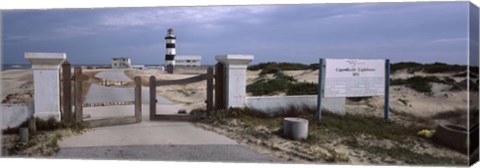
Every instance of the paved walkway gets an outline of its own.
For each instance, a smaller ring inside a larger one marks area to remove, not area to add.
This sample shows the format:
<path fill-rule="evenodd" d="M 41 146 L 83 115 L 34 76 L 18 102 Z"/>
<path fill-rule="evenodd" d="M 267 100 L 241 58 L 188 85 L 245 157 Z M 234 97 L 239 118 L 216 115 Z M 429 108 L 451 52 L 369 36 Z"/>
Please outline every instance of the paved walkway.
<path fill-rule="evenodd" d="M 226 137 L 219 134 L 201 129 L 188 122 L 170 122 L 148 121 L 148 104 L 143 104 L 142 109 L 143 113 L 142 117 L 143 121 L 138 124 L 104 127 L 91 129 L 80 135 L 65 138 L 59 142 L 60 149 L 55 157 L 60 158 L 106 159 L 157 160 L 182 161 L 210 161 L 245 162 L 285 162 L 279 159 L 258 153 L 245 147 Z M 126 105 L 122 106 L 112 106 L 84 108 L 86 114 L 92 115 L 92 118 L 99 118 L 109 116 L 133 116 L 133 105 Z M 102 93 L 105 99 L 117 99 L 118 97 L 125 98 L 130 93 L 115 93 L 118 92 L 128 92 L 134 89 L 124 88 L 117 88 L 113 91 L 100 91 L 107 88 L 98 87 L 97 90 L 89 90 L 87 97 L 97 97 L 90 94 L 98 94 Z M 172 113 L 176 113 L 180 107 L 169 102 L 165 99 L 159 97 L 159 104 L 157 104 L 157 113 L 167 114 Z M 99 77 L 108 77 L 117 80 L 122 77 L 123 71 L 110 71 L 106 73 L 102 72 L 97 75 Z M 148 98 L 148 91 L 146 94 Z"/>

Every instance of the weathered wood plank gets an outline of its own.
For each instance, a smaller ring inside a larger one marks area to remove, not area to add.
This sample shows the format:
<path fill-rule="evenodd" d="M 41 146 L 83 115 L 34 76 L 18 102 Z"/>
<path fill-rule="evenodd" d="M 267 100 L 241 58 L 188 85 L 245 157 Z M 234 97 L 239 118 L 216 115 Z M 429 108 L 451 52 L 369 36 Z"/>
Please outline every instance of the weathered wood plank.
<path fill-rule="evenodd" d="M 222 63 L 218 62 L 216 65 L 215 76 L 215 110 L 225 109 L 225 98 L 224 94 L 225 90 L 224 83 L 225 85 L 225 77 L 224 66 Z"/>
<path fill-rule="evenodd" d="M 155 76 L 151 76 L 149 80 L 150 88 L 150 111 L 149 116 L 151 121 L 153 119 L 156 114 L 156 105 L 157 101 L 156 96 L 156 81 Z"/>
<path fill-rule="evenodd" d="M 197 121 L 199 118 L 197 116 L 191 115 L 166 115 L 156 114 L 158 115 L 154 115 L 151 119 L 153 121 Z"/>
<path fill-rule="evenodd" d="M 213 76 L 213 67 L 208 67 L 207 72 L 207 98 L 206 102 L 207 104 L 207 112 L 210 113 L 213 109 Z"/>
<path fill-rule="evenodd" d="M 112 126 L 121 125 L 138 123 L 137 117 L 133 116 L 129 116 L 127 117 L 120 117 L 101 119 L 89 120 L 83 121 L 84 125 L 91 128 L 108 126 Z"/>
<path fill-rule="evenodd" d="M 82 81 L 80 77 L 82 73 L 82 71 L 81 67 L 77 67 L 74 69 L 75 83 L 75 94 L 74 92 L 75 96 L 75 122 L 82 122 L 83 118 L 83 108 L 82 89 Z"/>
<path fill-rule="evenodd" d="M 141 87 L 142 89 L 141 81 L 141 77 L 137 76 L 133 79 L 135 79 L 135 116 L 138 122 L 141 122 L 142 118 L 142 107 L 141 109 L 142 104 Z"/>
<path fill-rule="evenodd" d="M 62 65 L 62 78 L 63 86 L 62 90 L 63 100 L 63 115 L 62 119 L 67 122 L 70 122 L 72 118 L 72 105 L 71 82 L 72 84 L 71 77 L 71 65 L 67 62 Z"/>
<path fill-rule="evenodd" d="M 179 85 L 191 83 L 202 81 L 207 79 L 208 75 L 209 74 L 202 74 L 200 75 L 188 78 L 176 80 L 162 80 L 156 81 L 156 86 L 176 85 Z"/>

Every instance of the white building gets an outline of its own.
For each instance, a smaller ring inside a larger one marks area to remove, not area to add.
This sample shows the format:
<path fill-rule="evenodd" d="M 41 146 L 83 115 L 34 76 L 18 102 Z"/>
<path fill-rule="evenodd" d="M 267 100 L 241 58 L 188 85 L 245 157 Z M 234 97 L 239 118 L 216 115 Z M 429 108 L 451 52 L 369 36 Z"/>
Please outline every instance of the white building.
<path fill-rule="evenodd" d="M 178 54 L 175 58 L 175 66 L 192 67 L 200 67 L 201 65 L 201 56 L 197 56 L 193 55 L 189 56 L 178 56 Z"/>
<path fill-rule="evenodd" d="M 146 69 L 145 66 L 146 65 L 132 65 L 131 68 L 133 69 L 142 70 Z"/>
<path fill-rule="evenodd" d="M 129 58 L 124 57 L 121 57 L 117 58 L 112 58 L 112 69 L 122 69 L 131 68 L 131 59 Z"/>

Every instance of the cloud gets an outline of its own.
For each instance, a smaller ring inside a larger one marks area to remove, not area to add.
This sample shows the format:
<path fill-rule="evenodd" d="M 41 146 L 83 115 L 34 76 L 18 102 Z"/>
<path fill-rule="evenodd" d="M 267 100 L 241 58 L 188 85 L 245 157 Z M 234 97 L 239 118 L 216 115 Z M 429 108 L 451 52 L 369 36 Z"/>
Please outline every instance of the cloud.
<path fill-rule="evenodd" d="M 94 27 L 90 26 L 80 26 L 72 25 L 68 25 L 66 26 L 53 29 L 53 33 L 55 33 L 59 35 L 59 37 L 66 38 L 73 37 L 90 35 L 98 33 L 98 30 L 100 29 L 95 29 Z"/>
<path fill-rule="evenodd" d="M 189 23 L 204 24 L 211 24 L 224 19 L 241 19 L 239 21 L 245 21 L 251 23 L 258 23 L 262 21 L 256 17 L 252 18 L 252 16 L 256 16 L 272 12 L 277 8 L 274 6 L 236 6 L 232 7 L 226 6 L 221 6 L 217 7 L 169 7 L 150 9 L 146 9 L 140 10 L 132 9 L 113 14 L 112 13 L 106 14 L 100 17 L 100 24 L 108 26 L 144 26 L 149 25 L 153 26 L 161 24 Z"/>
<path fill-rule="evenodd" d="M 459 61 L 455 57 L 464 53 L 467 21 L 466 3 L 371 3 L 369 4 L 327 4 L 293 5 L 243 6 L 175 7 L 147 8 L 128 8 L 73 10 L 54 10 L 19 12 L 12 11 L 4 15 L 4 38 L 6 55 L 20 55 L 25 51 L 57 51 L 68 52 L 69 56 L 80 62 L 100 62 L 96 59 L 109 60 L 111 56 L 129 55 L 138 63 L 150 63 L 150 60 L 163 61 L 164 45 L 164 36 L 168 27 L 174 28 L 178 37 L 177 50 L 179 54 L 196 54 L 208 57 L 220 54 L 233 53 L 253 54 L 260 57 L 254 61 L 292 61 L 308 63 L 320 56 L 382 57 L 395 58 L 391 60 L 406 60 L 411 59 L 423 61 L 433 60 L 438 61 Z"/>
<path fill-rule="evenodd" d="M 467 37 L 459 37 L 455 38 L 444 38 L 436 39 L 432 40 L 432 43 L 454 43 L 465 42 L 466 44 L 467 40 Z"/>
<path fill-rule="evenodd" d="M 28 38 L 24 36 L 8 35 L 3 38 L 3 39 L 5 43 L 19 42 L 23 41 L 28 40 Z"/>

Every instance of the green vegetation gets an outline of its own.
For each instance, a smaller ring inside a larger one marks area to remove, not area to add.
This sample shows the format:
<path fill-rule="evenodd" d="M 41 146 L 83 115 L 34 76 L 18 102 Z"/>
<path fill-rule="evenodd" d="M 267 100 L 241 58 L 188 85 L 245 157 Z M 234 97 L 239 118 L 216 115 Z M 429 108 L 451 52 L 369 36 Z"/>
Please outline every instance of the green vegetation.
<path fill-rule="evenodd" d="M 372 96 L 369 96 L 365 97 L 347 97 L 347 100 L 357 102 L 370 99 L 371 97 L 372 99 Z"/>
<path fill-rule="evenodd" d="M 391 72 L 392 73 L 397 72 L 395 71 L 406 69 L 408 73 L 413 73 L 413 72 L 421 70 L 421 68 L 422 64 L 417 63 L 413 62 L 401 62 L 399 63 L 391 64 L 390 68 Z"/>
<path fill-rule="evenodd" d="M 412 62 L 401 62 L 399 63 L 391 64 L 390 68 L 392 73 L 401 70 L 405 70 L 409 73 L 419 72 L 422 71 L 426 73 L 444 73 L 461 72 L 467 70 L 467 66 L 463 65 L 450 65 L 443 63 L 436 62 L 429 64 L 423 64 Z M 267 62 L 265 63 L 261 63 L 249 66 L 247 70 L 262 70 L 262 74 L 268 74 L 274 73 L 279 70 L 319 70 L 319 63 L 313 63 L 309 65 L 297 63 L 287 63 L 283 62 L 279 63 L 275 62 Z M 479 73 L 478 66 L 474 66 L 470 67 L 470 71 L 475 74 Z"/>
<path fill-rule="evenodd" d="M 314 83 L 302 82 L 297 82 L 297 80 L 290 76 L 286 75 L 275 75 L 275 78 L 271 79 L 264 78 L 260 78 L 260 79 L 251 84 L 247 85 L 246 89 L 248 93 L 250 93 L 255 96 L 268 95 L 274 95 L 280 93 L 285 93 L 288 95 L 313 95 L 318 93 L 318 85 Z"/>
<path fill-rule="evenodd" d="M 85 128 L 84 124 L 71 122 L 72 123 L 64 122 L 60 122 L 53 118 L 50 118 L 46 120 L 38 118 L 34 118 L 37 132 L 38 131 L 51 131 L 61 129 L 71 129 L 75 131 L 75 132 L 79 132 L 83 131 Z M 28 121 L 25 121 L 17 127 L 4 129 L 2 130 L 2 134 L 16 134 L 18 133 L 20 128 L 24 127 L 28 127 Z"/>
<path fill-rule="evenodd" d="M 318 84 L 305 82 L 301 82 L 299 83 L 294 83 L 290 84 L 286 91 L 286 95 L 314 95 L 318 94 Z"/>
<path fill-rule="evenodd" d="M 450 65 L 443 63 L 436 62 L 432 64 L 423 64 L 412 62 L 399 62 L 401 63 L 391 64 L 391 72 L 393 73 L 399 70 L 403 70 L 404 69 L 409 73 L 411 73 L 423 71 L 423 72 L 432 74 L 435 73 L 443 73 L 460 72 L 464 71 L 468 68 L 467 67 L 463 65 Z"/>
<path fill-rule="evenodd" d="M 2 146 L 6 147 L 9 156 L 51 156 L 55 154 L 59 149 L 58 145 L 58 141 L 65 136 L 72 134 L 77 134 L 82 132 L 85 130 L 85 126 L 80 123 L 72 123 L 62 122 L 56 121 L 53 117 L 46 120 L 38 118 L 34 118 L 36 128 L 36 132 L 29 132 L 29 139 L 28 143 L 21 143 L 18 137 L 19 129 L 23 127 L 28 127 L 28 121 L 22 123 L 19 127 L 2 130 L 2 135 L 12 137 L 14 137 L 14 141 L 9 142 L 10 144 L 3 143 Z"/>
<path fill-rule="evenodd" d="M 288 85 L 296 81 L 293 77 L 288 76 L 284 75 L 281 75 L 277 76 L 273 79 L 268 79 L 262 78 L 258 80 L 251 84 L 247 85 L 246 89 L 248 93 L 253 93 L 251 94 L 255 96 L 264 95 L 272 95 L 276 94 L 280 92 L 284 92 L 288 87 Z"/>
<path fill-rule="evenodd" d="M 462 162 L 443 157 L 436 157 L 429 154 L 412 152 L 409 148 L 399 147 L 386 148 L 375 146 L 367 145 L 360 143 L 353 138 L 347 141 L 347 144 L 351 147 L 362 150 L 370 154 L 383 156 L 387 156 L 393 158 L 397 158 L 403 160 L 408 164 L 434 164 L 432 163 L 439 164 L 462 164 Z"/>
<path fill-rule="evenodd" d="M 287 63 L 283 62 L 279 63 L 275 62 L 269 62 L 265 63 L 261 63 L 254 65 L 249 66 L 248 69 L 249 70 L 255 71 L 256 70 L 261 70 L 260 75 L 271 74 L 272 74 L 276 73 L 280 71 L 291 70 L 305 70 L 310 69 L 310 66 L 308 65 L 297 63 Z"/>
<path fill-rule="evenodd" d="M 283 75 L 283 71 L 288 70 L 318 70 L 318 63 L 308 65 L 295 63 L 284 63 L 268 62 L 254 65 L 248 67 L 249 70 L 261 70 L 260 74 L 262 77 L 257 81 L 247 86 L 247 92 L 248 92 L 255 96 L 266 95 L 274 95 L 280 93 L 286 93 L 286 95 L 310 95 L 317 94 L 317 90 L 318 85 L 314 83 L 298 82 L 292 77 L 285 78 L 286 75 Z M 449 77 L 444 77 L 440 78 L 435 76 L 416 76 L 406 79 L 391 79 L 391 85 L 403 85 L 421 93 L 432 93 L 432 83 L 437 83 L 449 85 L 451 86 L 450 91 L 460 91 L 466 89 L 459 83 Z M 458 73 L 453 77 L 462 77 L 466 76 L 465 71 L 467 67 L 462 65 L 450 65 L 442 63 L 423 64 L 412 62 L 402 62 L 391 65 L 391 72 L 393 73 L 400 70 L 406 70 L 408 73 L 421 72 L 433 74 L 434 73 Z M 262 78 L 266 74 L 275 74 L 276 78 L 272 79 Z M 358 101 L 368 99 L 368 97 L 364 98 L 349 98 L 349 100 Z M 472 70 L 472 76 L 475 76 L 475 69 L 477 74 L 478 70 L 473 67 Z"/>
<path fill-rule="evenodd" d="M 419 152 L 412 147 L 414 143 L 427 143 L 415 135 L 417 132 L 426 128 L 411 124 L 403 125 L 391 121 L 385 122 L 383 118 L 379 117 L 356 115 L 345 115 L 341 116 L 332 114 L 327 111 L 322 111 L 322 119 L 320 123 L 317 123 L 315 116 L 316 109 L 312 107 L 307 107 L 299 108 L 291 107 L 274 114 L 262 112 L 246 108 L 232 108 L 228 110 L 214 111 L 201 122 L 208 123 L 215 123 L 225 125 L 229 125 L 232 118 L 242 124 L 238 130 L 238 135 L 258 137 L 263 140 L 267 141 L 274 136 L 278 136 L 283 137 L 282 132 L 282 121 L 284 117 L 297 117 L 304 118 L 309 120 L 309 134 L 307 139 L 300 141 L 299 146 L 317 146 L 325 148 L 328 152 L 328 155 L 319 155 L 321 159 L 330 162 L 347 162 L 349 157 L 323 145 L 327 144 L 338 143 L 345 145 L 349 148 L 358 151 L 362 151 L 368 155 L 365 157 L 380 158 L 385 158 L 385 156 L 412 164 L 464 164 L 464 160 L 436 156 Z M 269 136 L 254 130 L 262 126 L 274 131 L 272 131 Z M 395 144 L 393 148 L 375 142 L 384 142 L 386 141 Z M 197 110 L 195 115 L 206 114 L 205 110 Z M 272 150 L 280 150 L 277 148 L 272 148 Z"/>
<path fill-rule="evenodd" d="M 261 63 L 254 65 L 249 66 L 248 69 L 249 70 L 262 70 L 268 68 L 277 68 L 281 70 L 304 70 L 309 68 L 309 66 L 304 64 L 296 63 L 289 63 L 283 62 L 279 63 L 275 62 L 268 62 L 266 63 Z"/>

